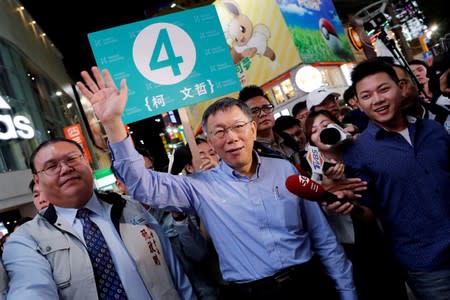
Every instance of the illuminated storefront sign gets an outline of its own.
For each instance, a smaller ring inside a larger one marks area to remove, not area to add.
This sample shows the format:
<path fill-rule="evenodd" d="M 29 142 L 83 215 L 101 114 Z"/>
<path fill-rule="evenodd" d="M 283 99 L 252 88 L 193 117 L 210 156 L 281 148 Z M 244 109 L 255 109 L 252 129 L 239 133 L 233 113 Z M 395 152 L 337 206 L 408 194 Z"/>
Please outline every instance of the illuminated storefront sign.
<path fill-rule="evenodd" d="M 23 139 L 31 139 L 35 136 L 35 131 L 31 125 L 31 121 L 27 117 L 19 115 L 14 116 L 10 114 L 0 114 L 0 140 Z M 0 110 L 11 110 L 11 106 L 7 102 L 1 95 L 0 98 Z"/>

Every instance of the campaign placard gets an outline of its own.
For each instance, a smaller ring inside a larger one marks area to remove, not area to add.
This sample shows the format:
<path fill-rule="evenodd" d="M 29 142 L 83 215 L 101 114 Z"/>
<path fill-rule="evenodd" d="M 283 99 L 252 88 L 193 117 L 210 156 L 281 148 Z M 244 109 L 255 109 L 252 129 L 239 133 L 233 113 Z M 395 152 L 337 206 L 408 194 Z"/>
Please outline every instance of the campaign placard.
<path fill-rule="evenodd" d="M 237 91 L 241 88 L 226 40 L 214 6 L 210 5 L 194 9 L 184 11 L 91 33 L 87 35 L 99 69 L 109 69 L 116 84 L 119 85 L 120 80 L 126 78 L 129 89 L 129 99 L 122 118 L 126 124 L 144 119 L 165 112 L 211 99 Z"/>

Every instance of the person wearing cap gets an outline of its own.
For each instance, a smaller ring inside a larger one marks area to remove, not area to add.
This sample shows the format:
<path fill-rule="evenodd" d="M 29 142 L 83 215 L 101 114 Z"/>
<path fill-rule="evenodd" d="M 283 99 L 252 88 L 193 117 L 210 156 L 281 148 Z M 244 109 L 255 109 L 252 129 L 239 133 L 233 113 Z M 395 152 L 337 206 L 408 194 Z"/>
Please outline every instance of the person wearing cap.
<path fill-rule="evenodd" d="M 314 90 L 307 95 L 306 100 L 306 106 L 309 111 L 327 110 L 335 117 L 339 120 L 341 120 L 341 116 L 339 106 L 336 101 L 340 94 L 332 91 L 326 87 L 321 87 Z"/>
<path fill-rule="evenodd" d="M 309 111 L 314 111 L 325 110 L 331 113 L 334 117 L 340 121 L 342 121 L 343 117 L 341 114 L 339 106 L 336 100 L 341 95 L 325 87 L 321 87 L 315 90 L 314 90 L 307 95 L 306 102 L 307 107 Z M 360 132 L 360 129 L 355 125 L 350 123 L 345 125 L 344 130 L 354 135 Z"/>

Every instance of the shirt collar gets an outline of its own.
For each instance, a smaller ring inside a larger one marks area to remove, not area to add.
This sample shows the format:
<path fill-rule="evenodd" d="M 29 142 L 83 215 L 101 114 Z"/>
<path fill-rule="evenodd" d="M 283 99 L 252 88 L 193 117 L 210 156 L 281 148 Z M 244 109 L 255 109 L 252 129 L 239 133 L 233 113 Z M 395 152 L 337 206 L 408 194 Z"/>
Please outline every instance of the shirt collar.
<path fill-rule="evenodd" d="M 371 121 L 369 121 L 368 125 L 365 131 L 366 131 L 370 134 L 375 137 L 380 137 L 389 131 L 383 128 Z M 408 125 L 415 124 L 417 123 L 417 118 L 408 115 L 406 118 Z"/>
<path fill-rule="evenodd" d="M 94 213 L 100 216 L 104 216 L 105 214 L 105 210 L 94 192 L 93 192 L 91 197 L 84 207 L 89 209 L 90 210 Z M 74 208 L 66 208 L 55 206 L 54 206 L 56 211 L 58 215 L 59 216 L 63 218 L 70 224 L 74 224 L 75 218 L 76 218 L 76 214 L 78 209 Z"/>
<path fill-rule="evenodd" d="M 239 179 L 244 178 L 248 179 L 248 177 L 240 174 L 232 168 L 226 164 L 222 159 L 219 164 L 219 169 L 225 173 L 227 175 L 234 178 L 238 178 Z M 257 161 L 256 176 L 259 177 L 259 173 L 261 162 L 260 156 L 259 156 L 255 150 L 253 150 L 253 159 L 256 159 Z"/>

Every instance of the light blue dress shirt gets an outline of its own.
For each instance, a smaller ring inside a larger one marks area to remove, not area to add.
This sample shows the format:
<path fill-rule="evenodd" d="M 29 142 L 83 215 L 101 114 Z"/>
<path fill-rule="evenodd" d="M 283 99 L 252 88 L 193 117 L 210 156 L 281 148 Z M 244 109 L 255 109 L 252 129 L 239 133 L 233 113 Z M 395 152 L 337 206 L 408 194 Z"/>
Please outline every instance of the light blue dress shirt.
<path fill-rule="evenodd" d="M 35 250 L 39 247 L 34 239 L 20 230 L 12 234 L 5 247 L 5 251 L 3 255 L 5 267 L 10 275 L 10 284 L 7 298 L 14 299 L 59 299 L 58 290 L 49 264 L 45 257 Z M 129 299 L 152 299 L 147 290 L 138 272 L 135 262 L 129 254 L 110 218 L 110 206 L 97 199 L 95 192 L 85 207 L 92 209 L 91 219 L 100 229 L 107 243 L 120 278 Z M 172 276 L 179 286 L 186 288 L 186 294 L 180 295 L 182 299 L 197 299 L 192 293 L 187 277 L 182 274 L 174 253 L 169 254 L 172 250 L 169 240 L 164 237 L 163 231 L 159 227 L 158 232 L 169 270 L 172 272 Z M 81 221 L 75 217 L 78 209 L 55 207 L 58 216 L 64 219 L 78 234 L 81 240 L 84 241 Z M 147 222 L 155 226 L 159 226 L 157 221 L 148 213 Z"/>
<path fill-rule="evenodd" d="M 113 224 L 110 217 L 110 211 L 106 210 L 112 206 L 104 207 L 93 192 L 93 195 L 85 207 L 91 210 L 90 219 L 98 226 L 104 237 L 109 249 L 115 266 L 124 288 L 129 299 L 151 299 L 149 294 L 140 276 L 134 261 L 126 249 L 125 246 Z M 82 220 L 76 218 L 77 209 L 57 207 L 55 206 L 58 215 L 67 221 L 68 224 L 72 224 L 73 229 L 79 234 L 80 238 L 84 241 Z"/>
<path fill-rule="evenodd" d="M 247 282 L 270 276 L 284 268 L 309 261 L 315 252 L 319 256 L 330 277 L 334 279 L 343 299 L 357 299 L 352 277 L 352 267 L 316 202 L 306 201 L 290 193 L 285 186 L 285 181 L 288 176 L 298 173 L 293 165 L 284 160 L 256 156 L 258 160 L 257 172 L 250 178 L 240 175 L 222 161 L 216 168 L 186 176 L 178 176 L 146 170 L 142 157 L 137 153 L 129 137 L 124 141 L 109 145 L 112 151 L 114 167 L 123 178 L 134 198 L 159 208 L 179 208 L 188 213 L 195 213 L 200 217 L 212 239 L 220 259 L 220 267 L 224 279 L 233 282 Z"/>

